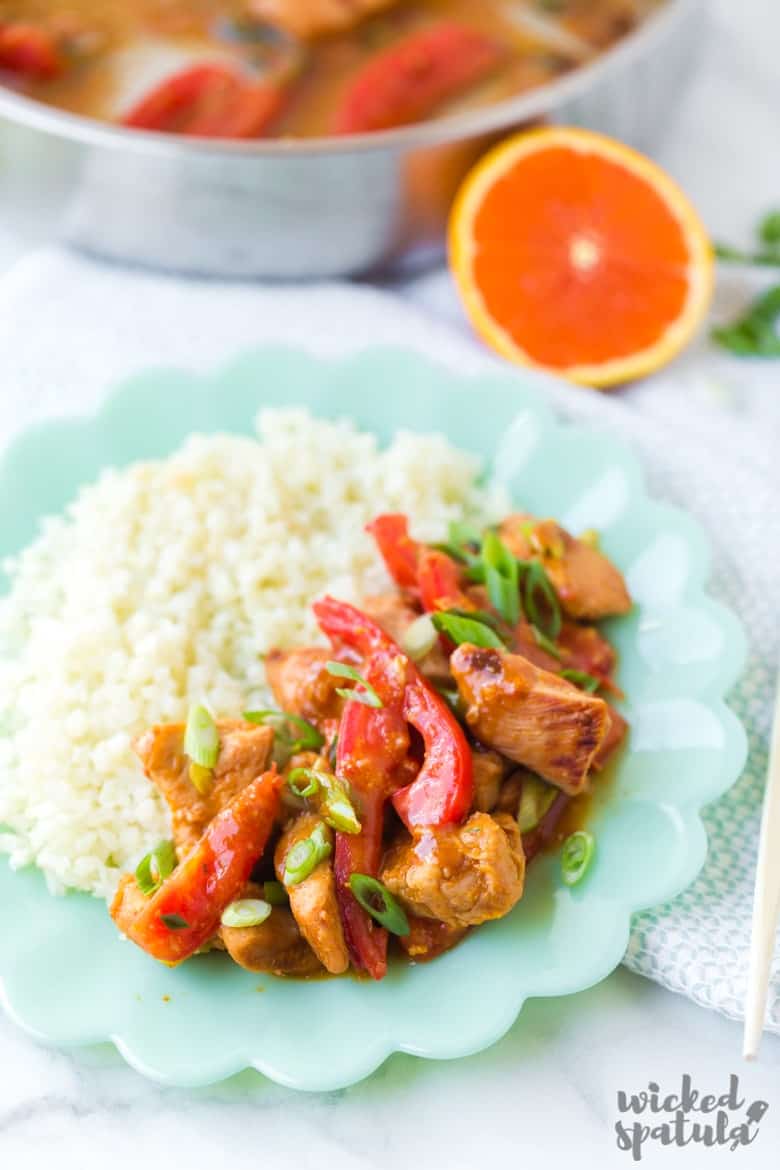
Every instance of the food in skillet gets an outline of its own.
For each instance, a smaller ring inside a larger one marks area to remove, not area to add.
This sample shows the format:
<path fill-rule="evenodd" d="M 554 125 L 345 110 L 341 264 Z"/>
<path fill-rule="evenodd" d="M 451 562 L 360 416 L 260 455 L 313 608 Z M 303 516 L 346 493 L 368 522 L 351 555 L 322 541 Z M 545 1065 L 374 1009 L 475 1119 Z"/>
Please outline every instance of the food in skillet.
<path fill-rule="evenodd" d="M 380 980 L 386 973 L 390 939 L 412 960 L 430 960 L 459 942 L 470 929 L 508 914 L 522 898 L 527 867 L 541 850 L 562 842 L 563 879 L 573 885 L 583 877 L 595 848 L 589 832 L 572 828 L 571 813 L 623 739 L 628 726 L 610 700 L 621 695 L 614 682 L 615 652 L 593 622 L 628 612 L 632 604 L 621 574 L 599 550 L 592 533 L 577 539 L 555 522 L 517 513 L 481 533 L 455 523 L 444 546 L 415 541 L 403 514 L 384 514 L 368 525 L 397 589 L 364 599 L 360 608 L 326 595 L 312 606 L 329 646 L 271 650 L 264 665 L 278 708 L 244 713 L 243 719 L 215 719 L 204 705 L 192 708 L 187 724 L 161 724 L 144 733 L 134 745 L 148 777 L 171 807 L 173 840 L 156 847 L 120 884 L 110 911 L 121 931 L 156 959 L 176 965 L 206 947 L 223 947 L 243 968 L 282 975 L 342 974 L 350 967 Z"/>
<path fill-rule="evenodd" d="M 401 126 L 466 108 L 475 108 L 539 86 L 583 64 L 635 27 L 661 0 L 430 0 L 78 0 L 6 0 L 0 13 L 0 82 L 63 109 L 146 130 L 220 138 L 248 138 L 362 133 Z"/>

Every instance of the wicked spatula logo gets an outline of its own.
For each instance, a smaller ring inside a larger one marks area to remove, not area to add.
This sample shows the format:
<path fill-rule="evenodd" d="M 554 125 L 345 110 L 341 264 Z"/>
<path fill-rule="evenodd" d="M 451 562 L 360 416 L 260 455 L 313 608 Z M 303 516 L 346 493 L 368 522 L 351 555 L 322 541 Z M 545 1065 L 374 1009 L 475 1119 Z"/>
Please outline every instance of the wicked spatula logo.
<path fill-rule="evenodd" d="M 631 1154 L 634 1161 L 641 1161 L 644 1149 L 649 1146 L 691 1146 L 728 1148 L 733 1151 L 753 1143 L 758 1135 L 759 1125 L 768 1108 L 768 1103 L 762 1100 L 748 1101 L 740 1095 L 738 1076 L 731 1074 L 727 1091 L 720 1094 L 704 1093 L 694 1087 L 690 1075 L 682 1076 L 680 1092 L 668 1092 L 655 1082 L 649 1082 L 647 1089 L 630 1095 L 624 1091 L 617 1092 L 617 1105 L 620 1116 L 615 1126 L 618 1148 Z"/>

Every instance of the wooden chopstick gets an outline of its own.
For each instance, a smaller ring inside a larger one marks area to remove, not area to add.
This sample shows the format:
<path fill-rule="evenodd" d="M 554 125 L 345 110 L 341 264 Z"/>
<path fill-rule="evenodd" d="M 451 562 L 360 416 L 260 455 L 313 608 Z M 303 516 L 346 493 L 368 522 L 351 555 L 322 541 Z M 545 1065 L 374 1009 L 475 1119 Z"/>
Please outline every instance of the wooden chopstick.
<path fill-rule="evenodd" d="M 746 1000 L 743 1051 L 745 1059 L 752 1060 L 757 1056 L 763 1032 L 769 979 L 774 952 L 778 917 L 780 913 L 780 682 L 779 678 L 772 730 L 768 772 L 762 818 L 753 913 L 748 989 Z"/>

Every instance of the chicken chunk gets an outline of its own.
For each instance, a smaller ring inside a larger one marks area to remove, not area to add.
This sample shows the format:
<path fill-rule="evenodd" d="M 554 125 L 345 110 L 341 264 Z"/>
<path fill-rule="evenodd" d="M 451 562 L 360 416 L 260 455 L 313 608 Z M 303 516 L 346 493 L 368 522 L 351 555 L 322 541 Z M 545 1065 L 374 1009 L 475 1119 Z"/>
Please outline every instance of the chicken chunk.
<path fill-rule="evenodd" d="M 472 750 L 473 777 L 474 787 L 473 809 L 482 812 L 491 812 L 497 803 L 502 784 L 507 768 L 505 760 L 494 750 L 478 748 Z"/>
<path fill-rule="evenodd" d="M 586 543 L 575 538 L 553 520 L 538 520 L 525 514 L 508 516 L 501 524 L 500 535 L 507 547 L 520 559 L 538 559 L 542 564 L 558 596 L 562 608 L 571 618 L 597 620 L 608 616 L 626 614 L 631 608 L 632 602 L 621 573 L 603 554 Z"/>
<path fill-rule="evenodd" d="M 253 15 L 298 38 L 309 39 L 349 29 L 367 17 L 397 4 L 399 0 L 250 0 L 250 9 Z"/>
<path fill-rule="evenodd" d="M 572 796 L 585 789 L 589 769 L 609 730 L 610 716 L 605 702 L 549 672 L 539 669 L 519 655 L 462 644 L 452 655 L 451 668 L 466 709 L 466 720 L 475 737 L 511 760 L 524 765 Z"/>
<path fill-rule="evenodd" d="M 383 866 L 381 877 L 384 884 L 411 913 L 419 917 L 436 919 L 452 928 L 464 928 L 505 916 L 523 895 L 525 860 L 519 831 L 513 818 L 500 814 L 495 818 L 477 811 L 465 823 L 434 828 L 421 828 L 390 850 Z"/>
<path fill-rule="evenodd" d="M 286 651 L 274 648 L 266 657 L 265 665 L 268 682 L 281 709 L 315 723 L 330 719 L 339 719 L 344 700 L 337 694 L 337 689 L 344 686 L 344 680 L 330 674 L 325 666 L 333 657 L 333 651 L 312 647 Z"/>
<path fill-rule="evenodd" d="M 620 712 L 609 703 L 610 727 L 607 735 L 601 745 L 593 763 L 594 769 L 601 770 L 621 745 L 627 733 L 629 725 Z"/>
<path fill-rule="evenodd" d="M 400 645 L 409 626 L 421 615 L 398 591 L 385 594 L 370 596 L 364 599 L 361 605 L 362 610 L 376 621 L 394 641 Z M 447 656 L 438 639 L 432 649 L 416 663 L 420 670 L 428 680 L 435 684 L 443 685 L 451 681 Z"/>
<path fill-rule="evenodd" d="M 219 938 L 233 960 L 241 966 L 253 972 L 274 974 L 280 976 L 303 976 L 312 975 L 322 970 L 319 960 L 300 933 L 298 926 L 289 908 L 285 906 L 275 906 L 267 919 L 259 925 L 247 927 L 220 927 Z M 262 888 L 249 884 L 243 896 L 247 898 L 262 898 Z"/>
<path fill-rule="evenodd" d="M 467 932 L 467 928 L 449 926 L 442 922 L 433 919 L 420 917 L 410 914 L 408 918 L 410 930 L 408 935 L 399 937 L 400 946 L 409 958 L 417 962 L 428 962 L 451 949 L 461 941 Z"/>
<path fill-rule="evenodd" d="M 171 809 L 174 841 L 180 858 L 198 841 L 213 818 L 241 790 L 265 771 L 270 761 L 274 735 L 272 728 L 255 725 L 238 720 L 222 720 L 217 722 L 220 744 L 218 760 L 206 794 L 200 794 L 190 777 L 190 762 L 184 752 L 185 724 L 155 725 L 136 740 L 134 748 L 142 763 L 147 776 L 162 794 Z"/>
<path fill-rule="evenodd" d="M 110 914 L 122 934 L 128 935 L 131 927 L 137 917 L 145 907 L 147 899 L 139 887 L 133 874 L 128 873 L 122 876 L 110 907 Z"/>
<path fill-rule="evenodd" d="M 335 879 L 330 859 L 320 862 L 309 876 L 299 883 L 288 888 L 291 910 L 301 932 L 324 967 L 332 974 L 341 974 L 349 968 L 349 957 L 343 933 L 336 895 Z M 310 836 L 315 827 L 324 823 L 313 813 L 302 813 L 283 834 L 278 843 L 275 853 L 276 873 L 281 882 L 284 878 L 285 859 L 295 844 Z"/>

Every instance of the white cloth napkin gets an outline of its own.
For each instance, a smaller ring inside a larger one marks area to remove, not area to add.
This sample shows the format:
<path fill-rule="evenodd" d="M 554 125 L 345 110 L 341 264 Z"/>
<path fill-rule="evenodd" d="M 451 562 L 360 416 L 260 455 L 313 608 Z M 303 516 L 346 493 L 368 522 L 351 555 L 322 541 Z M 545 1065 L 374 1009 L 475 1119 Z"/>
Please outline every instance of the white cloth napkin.
<path fill-rule="evenodd" d="M 778 625 L 775 615 L 780 543 L 780 478 L 776 448 L 780 430 L 780 390 L 771 374 L 751 379 L 752 392 L 741 384 L 749 367 L 725 359 L 706 358 L 701 348 L 644 385 L 611 397 L 550 383 L 549 395 L 555 408 L 566 417 L 610 429 L 636 450 L 644 462 L 652 491 L 689 509 L 708 529 L 714 548 L 713 592 L 741 614 L 752 644 L 749 669 L 731 699 L 749 731 L 750 764 L 733 790 L 707 812 L 710 857 L 699 879 L 675 901 L 636 916 L 625 962 L 629 967 L 730 1016 L 740 1017 L 744 998 L 758 826 L 774 672 L 778 662 Z M 29 256 L 0 283 L 0 444 L 33 420 L 56 414 L 92 411 L 113 382 L 141 368 L 162 364 L 205 370 L 264 342 L 288 342 L 327 356 L 375 344 L 397 344 L 422 352 L 462 373 L 495 368 L 495 361 L 465 332 L 446 276 L 438 275 L 404 291 L 422 307 L 410 306 L 397 296 L 353 285 L 321 285 L 300 289 L 183 281 L 103 266 L 55 250 Z M 780 1033 L 780 951 L 778 951 L 767 1026 Z"/>

